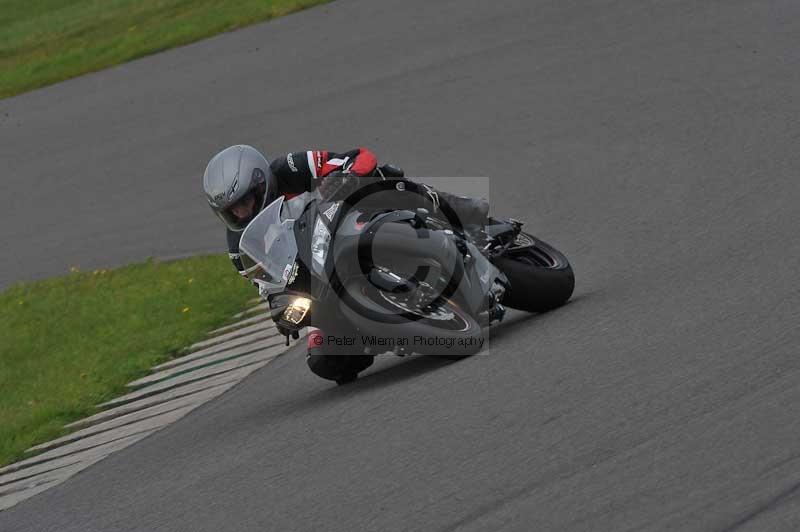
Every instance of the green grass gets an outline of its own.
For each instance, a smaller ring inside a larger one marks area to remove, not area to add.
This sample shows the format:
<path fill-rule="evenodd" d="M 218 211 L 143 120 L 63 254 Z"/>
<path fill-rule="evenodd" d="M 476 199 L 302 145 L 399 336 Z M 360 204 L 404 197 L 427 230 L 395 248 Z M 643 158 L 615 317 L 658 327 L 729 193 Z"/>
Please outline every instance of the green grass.
<path fill-rule="evenodd" d="M 146 55 L 325 2 L 325 0 L 14 0 L 0 0 L 0 98 L 6 97 L 92 71 L 98 70 Z"/>
<path fill-rule="evenodd" d="M 124 393 L 126 382 L 146 374 L 151 366 L 174 356 L 183 348 L 204 337 L 206 332 L 227 322 L 256 295 L 253 287 L 234 272 L 226 256 L 209 256 L 170 262 L 151 261 L 108 271 L 74 272 L 68 276 L 14 286 L 0 294 L 0 466 L 20 458 L 27 447 L 65 434 L 64 425 L 96 411 L 94 405 Z"/>

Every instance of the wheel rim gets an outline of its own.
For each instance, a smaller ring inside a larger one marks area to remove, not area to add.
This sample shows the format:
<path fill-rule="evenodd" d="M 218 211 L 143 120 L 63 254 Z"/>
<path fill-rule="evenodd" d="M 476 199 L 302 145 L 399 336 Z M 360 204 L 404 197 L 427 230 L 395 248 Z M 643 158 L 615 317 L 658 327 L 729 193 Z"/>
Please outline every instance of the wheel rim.
<path fill-rule="evenodd" d="M 448 321 L 454 319 L 455 313 L 443 306 L 439 305 L 430 304 L 420 307 L 417 303 L 419 296 L 407 296 L 404 294 L 388 293 L 378 289 L 378 294 L 389 304 L 403 311 L 419 317 L 436 321 Z M 427 283 L 421 283 L 415 292 L 423 291 L 432 293 L 432 289 L 428 290 L 429 286 Z"/>
<path fill-rule="evenodd" d="M 391 293 L 375 288 L 374 290 L 388 308 L 418 317 L 423 320 L 435 323 L 438 328 L 454 331 L 464 331 L 469 329 L 469 323 L 462 315 L 459 308 L 449 300 L 436 297 L 435 289 L 427 283 L 421 282 L 413 293 L 408 294 L 402 293 Z M 427 300 L 431 302 L 421 306 L 418 302 Z"/>
<path fill-rule="evenodd" d="M 515 260 L 531 266 L 550 269 L 556 269 L 561 268 L 567 264 L 560 254 L 549 246 L 530 235 L 521 232 L 515 237 L 514 246 L 507 251 L 507 255 L 511 257 Z"/>

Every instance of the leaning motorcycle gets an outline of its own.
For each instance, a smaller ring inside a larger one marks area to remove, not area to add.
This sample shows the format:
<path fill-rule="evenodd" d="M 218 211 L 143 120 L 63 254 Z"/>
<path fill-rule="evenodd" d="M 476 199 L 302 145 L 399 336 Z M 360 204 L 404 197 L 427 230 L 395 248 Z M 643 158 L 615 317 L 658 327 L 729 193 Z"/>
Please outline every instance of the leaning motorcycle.
<path fill-rule="evenodd" d="M 458 358 L 475 354 L 483 347 L 487 327 L 503 319 L 506 307 L 541 313 L 566 303 L 574 289 L 574 274 L 566 256 L 550 245 L 523 230 L 521 221 L 490 219 L 486 226 L 461 225 L 457 216 L 444 205 L 438 205 L 434 213 L 424 207 L 388 208 L 381 202 L 358 201 L 377 192 L 412 191 L 417 185 L 404 179 L 388 179 L 358 192 L 362 198 L 324 199 L 318 191 L 304 193 L 289 200 L 279 197 L 253 219 L 242 234 L 239 247 L 250 260 L 246 273 L 269 303 L 271 316 L 282 331 L 295 337 L 304 326 L 318 329 L 309 345 L 308 365 L 315 374 L 342 384 L 354 380 L 381 352 L 435 354 Z"/>

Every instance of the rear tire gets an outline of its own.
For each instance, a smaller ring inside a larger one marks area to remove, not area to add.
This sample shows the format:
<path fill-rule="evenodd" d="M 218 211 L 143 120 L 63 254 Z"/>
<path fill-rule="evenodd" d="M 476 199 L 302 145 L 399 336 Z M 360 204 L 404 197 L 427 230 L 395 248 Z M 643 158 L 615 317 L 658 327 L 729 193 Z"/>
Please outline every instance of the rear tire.
<path fill-rule="evenodd" d="M 520 233 L 518 240 L 522 245 L 512 248 L 507 254 L 493 260 L 494 264 L 504 273 L 510 282 L 510 286 L 503 298 L 502 303 L 509 307 L 530 312 L 544 312 L 559 307 L 566 303 L 573 293 L 575 281 L 572 268 L 565 256 L 552 246 L 526 233 Z"/>

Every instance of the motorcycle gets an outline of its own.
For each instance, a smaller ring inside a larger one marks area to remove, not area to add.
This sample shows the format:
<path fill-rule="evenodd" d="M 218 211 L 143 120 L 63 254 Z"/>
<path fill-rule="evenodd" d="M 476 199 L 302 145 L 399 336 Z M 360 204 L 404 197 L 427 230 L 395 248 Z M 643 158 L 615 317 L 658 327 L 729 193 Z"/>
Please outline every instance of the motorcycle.
<path fill-rule="evenodd" d="M 324 199 L 318 191 L 306 192 L 291 199 L 277 198 L 252 220 L 241 235 L 240 248 L 248 260 L 247 274 L 270 305 L 270 314 L 281 331 L 297 339 L 303 327 L 318 328 L 309 337 L 308 366 L 317 375 L 341 384 L 355 380 L 358 374 L 372 364 L 375 355 L 388 351 L 401 356 L 412 353 L 443 355 L 453 359 L 473 355 L 484 347 L 485 329 L 503 319 L 507 307 L 541 313 L 564 304 L 574 291 L 574 274 L 566 257 L 551 245 L 522 230 L 522 221 L 491 219 L 482 226 L 463 225 L 447 205 L 437 205 L 433 213 L 425 207 L 393 208 L 358 200 L 376 192 L 418 193 L 416 184 L 403 179 L 387 179 L 361 191 L 356 199 Z"/>

